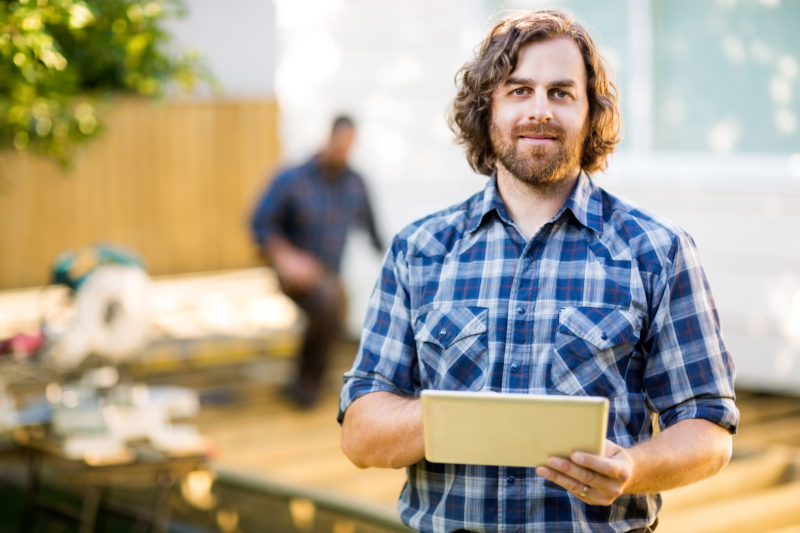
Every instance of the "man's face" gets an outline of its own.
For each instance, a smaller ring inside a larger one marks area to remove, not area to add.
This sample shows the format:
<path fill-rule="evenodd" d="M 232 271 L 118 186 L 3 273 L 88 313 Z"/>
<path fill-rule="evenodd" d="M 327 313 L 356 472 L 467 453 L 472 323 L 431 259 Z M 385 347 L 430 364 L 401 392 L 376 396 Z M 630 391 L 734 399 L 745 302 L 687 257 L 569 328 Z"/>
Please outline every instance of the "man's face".
<path fill-rule="evenodd" d="M 505 169 L 522 182 L 541 189 L 546 189 L 578 174 L 583 143 L 587 133 L 588 102 L 586 73 L 583 59 L 577 44 L 566 37 L 528 44 L 520 50 L 516 67 L 507 80 L 494 90 L 490 130 L 491 143 L 498 158 L 498 171 Z"/>
<path fill-rule="evenodd" d="M 355 133 L 354 129 L 348 126 L 340 126 L 332 132 L 326 151 L 328 163 L 334 167 L 344 167 L 347 163 L 351 149 L 354 143 L 355 137 Z"/>

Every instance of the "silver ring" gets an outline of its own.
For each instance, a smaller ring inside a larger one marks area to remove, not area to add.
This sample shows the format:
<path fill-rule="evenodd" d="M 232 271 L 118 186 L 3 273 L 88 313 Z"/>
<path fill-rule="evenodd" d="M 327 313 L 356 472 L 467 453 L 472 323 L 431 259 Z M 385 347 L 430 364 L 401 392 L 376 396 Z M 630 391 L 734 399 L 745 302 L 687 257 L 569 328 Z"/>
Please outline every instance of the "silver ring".
<path fill-rule="evenodd" d="M 583 498 L 585 498 L 588 494 L 590 490 L 590 488 L 588 485 L 584 485 L 583 489 L 580 496 Z"/>

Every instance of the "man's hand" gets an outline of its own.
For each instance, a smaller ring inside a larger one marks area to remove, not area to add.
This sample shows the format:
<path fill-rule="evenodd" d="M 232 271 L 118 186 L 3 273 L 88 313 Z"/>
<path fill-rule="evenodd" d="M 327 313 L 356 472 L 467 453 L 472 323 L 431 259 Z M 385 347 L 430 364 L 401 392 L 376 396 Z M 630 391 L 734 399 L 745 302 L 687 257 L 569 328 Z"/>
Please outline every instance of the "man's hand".
<path fill-rule="evenodd" d="M 705 419 L 685 419 L 663 430 L 649 440 L 625 449 L 607 439 L 603 457 L 574 451 L 569 459 L 551 457 L 545 466 L 537 468 L 537 474 L 563 487 L 588 504 L 609 505 L 623 493 L 655 493 L 685 485 L 715 474 L 728 463 L 731 455 L 732 442 L 729 431 Z"/>
<path fill-rule="evenodd" d="M 318 259 L 313 254 L 292 245 L 282 237 L 273 236 L 265 243 L 265 251 L 270 258 L 283 287 L 287 292 L 300 293 L 305 292 L 319 284 L 324 276 L 324 268 Z"/>
<path fill-rule="evenodd" d="M 325 271 L 319 261 L 312 254 L 299 250 L 290 252 L 286 251 L 275 258 L 275 267 L 281 280 L 289 290 L 302 292 L 306 291 L 319 284 Z"/>
<path fill-rule="evenodd" d="M 586 503 L 596 505 L 611 505 L 624 491 L 633 474 L 634 462 L 630 454 L 623 448 L 606 439 L 604 450 L 604 455 L 600 456 L 579 452 L 573 452 L 569 458 L 553 457 L 549 458 L 545 466 L 536 468 L 537 474 L 561 486 L 575 495 Z"/>

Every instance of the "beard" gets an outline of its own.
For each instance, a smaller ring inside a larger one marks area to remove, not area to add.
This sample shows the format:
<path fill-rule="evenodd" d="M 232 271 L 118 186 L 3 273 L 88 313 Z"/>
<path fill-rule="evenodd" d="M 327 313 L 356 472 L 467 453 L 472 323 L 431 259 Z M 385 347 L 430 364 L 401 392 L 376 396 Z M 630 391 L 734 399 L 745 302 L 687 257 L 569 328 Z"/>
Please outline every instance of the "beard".
<path fill-rule="evenodd" d="M 588 132 L 588 122 L 579 135 L 569 137 L 563 129 L 551 124 L 544 124 L 512 127 L 510 132 L 504 132 L 493 120 L 490 127 L 490 137 L 492 146 L 498 161 L 519 181 L 541 190 L 547 190 L 560 183 L 573 170 L 579 166 L 584 142 Z M 521 146 L 518 142 L 519 136 L 534 133 L 543 134 L 553 137 L 556 146 Z"/>

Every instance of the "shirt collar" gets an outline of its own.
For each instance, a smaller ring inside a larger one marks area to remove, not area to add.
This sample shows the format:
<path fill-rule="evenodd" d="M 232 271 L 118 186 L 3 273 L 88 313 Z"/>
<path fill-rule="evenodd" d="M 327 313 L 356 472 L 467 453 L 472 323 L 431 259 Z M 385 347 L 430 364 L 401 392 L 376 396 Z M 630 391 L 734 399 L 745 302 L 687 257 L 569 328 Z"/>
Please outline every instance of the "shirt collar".
<path fill-rule="evenodd" d="M 553 219 L 559 219 L 565 211 L 569 210 L 578 222 L 601 235 L 603 227 L 601 190 L 592 181 L 588 175 L 581 171 L 575 186 L 562 207 Z M 475 231 L 481 224 L 488 214 L 495 212 L 500 219 L 510 225 L 512 221 L 498 192 L 495 172 L 489 180 L 484 189 L 482 195 L 478 195 L 472 207 L 466 230 L 470 232 Z"/>
<path fill-rule="evenodd" d="M 501 219 L 508 223 L 510 219 L 497 190 L 496 181 L 496 171 L 489 179 L 482 193 L 474 197 L 475 201 L 471 204 L 470 211 L 470 215 L 466 225 L 466 231 L 470 233 L 478 229 L 485 218 L 492 212 L 496 212 Z"/>
<path fill-rule="evenodd" d="M 562 208 L 556 216 L 557 219 L 563 212 L 567 210 L 571 211 L 576 220 L 586 227 L 593 230 L 599 234 L 602 234 L 603 226 L 602 205 L 602 194 L 601 190 L 584 171 L 581 171 L 573 191 L 567 199 Z"/>

